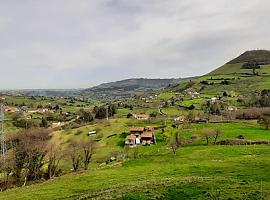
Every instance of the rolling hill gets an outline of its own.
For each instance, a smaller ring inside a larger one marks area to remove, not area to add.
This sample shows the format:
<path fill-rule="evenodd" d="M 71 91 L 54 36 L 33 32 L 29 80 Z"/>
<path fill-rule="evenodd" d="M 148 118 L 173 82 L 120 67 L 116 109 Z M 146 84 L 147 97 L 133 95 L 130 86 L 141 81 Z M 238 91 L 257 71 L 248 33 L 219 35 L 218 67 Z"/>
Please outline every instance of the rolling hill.
<path fill-rule="evenodd" d="M 181 138 L 187 141 L 192 138 L 196 138 L 193 143 L 181 146 L 174 155 L 168 143 L 171 134 L 180 130 L 171 128 L 175 122 L 166 115 L 148 121 L 141 121 L 126 117 L 130 110 L 123 108 L 118 111 L 118 117 L 71 129 L 55 131 L 52 136 L 54 144 L 67 145 L 72 139 L 79 140 L 86 140 L 90 137 L 86 134 L 91 130 L 97 130 L 98 134 L 96 139 L 98 147 L 88 170 L 70 173 L 70 166 L 67 160 L 64 160 L 62 168 L 69 171 L 66 175 L 47 181 L 22 187 L 13 188 L 0 194 L 0 199 L 269 199 L 270 195 L 269 168 L 269 156 L 270 150 L 269 145 L 205 145 L 205 139 L 201 134 L 204 130 L 219 129 L 223 131 L 218 140 L 234 140 L 241 135 L 249 141 L 270 141 L 269 130 L 263 130 L 254 120 L 248 121 L 237 121 L 213 123 L 192 123 L 181 130 Z M 242 69 L 242 66 L 245 62 L 227 64 L 204 76 L 183 80 L 179 83 L 166 88 L 165 90 L 175 91 L 171 93 L 161 93 L 155 101 L 162 101 L 176 95 L 176 91 L 193 90 L 198 91 L 202 94 L 200 98 L 191 99 L 186 94 L 179 103 L 193 104 L 205 101 L 215 95 L 227 91 L 234 91 L 241 94 L 248 93 L 252 90 L 260 90 L 264 88 L 270 88 L 270 64 L 263 65 L 257 70 L 258 74 L 253 74 L 251 69 Z M 170 84 L 168 80 L 161 82 L 161 78 L 157 80 L 141 79 L 131 79 L 104 84 L 85 90 L 84 92 L 99 94 L 116 95 L 123 93 L 128 94 L 133 94 L 138 91 L 157 90 Z M 136 149 L 127 149 L 122 147 L 125 135 L 132 127 L 144 127 L 151 126 L 156 127 L 157 145 L 141 146 Z M 137 101 L 137 108 L 132 108 L 132 112 L 142 109 L 146 112 L 156 108 L 155 104 L 147 104 L 147 107 L 143 107 L 141 102 Z M 177 105 L 166 108 L 176 109 L 176 115 L 182 114 L 183 108 Z M 228 97 L 235 102 L 238 98 Z M 202 111 L 196 104 L 197 111 Z M 120 115 L 122 111 L 125 115 Z"/>
<path fill-rule="evenodd" d="M 254 50 L 252 51 L 247 51 L 242 54 L 236 58 L 227 63 L 227 64 L 231 64 L 244 63 L 250 61 L 257 61 L 258 63 L 269 64 L 270 64 L 270 51 L 266 50 Z"/>
<path fill-rule="evenodd" d="M 183 82 L 175 86 L 169 87 L 169 90 L 176 91 L 182 91 L 186 89 L 198 91 L 201 93 L 213 95 L 219 95 L 226 91 L 227 92 L 233 91 L 239 94 L 246 94 L 252 91 L 260 91 L 263 89 L 270 89 L 270 51 L 264 50 L 255 50 L 253 51 L 247 51 L 236 58 L 228 62 L 222 66 L 211 72 L 203 76 L 192 79 L 192 84 L 188 81 Z M 243 65 L 249 62 L 255 62 L 259 63 L 260 68 L 255 70 L 255 75 L 252 69 L 244 68 Z"/>
<path fill-rule="evenodd" d="M 93 96 L 98 98 L 107 97 L 109 96 L 114 97 L 118 96 L 123 97 L 132 95 L 145 92 L 148 91 L 155 90 L 179 83 L 182 79 L 151 79 L 139 78 L 135 78 L 133 79 L 128 79 L 114 82 L 104 83 L 100 85 L 90 88 L 84 90 L 81 92 L 85 95 L 88 95 Z"/>

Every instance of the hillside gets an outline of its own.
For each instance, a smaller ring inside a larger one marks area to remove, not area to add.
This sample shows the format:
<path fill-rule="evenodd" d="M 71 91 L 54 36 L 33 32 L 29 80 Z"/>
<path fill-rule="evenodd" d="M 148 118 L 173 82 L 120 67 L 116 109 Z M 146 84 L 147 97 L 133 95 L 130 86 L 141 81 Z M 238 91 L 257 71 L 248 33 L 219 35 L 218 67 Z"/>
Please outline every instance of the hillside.
<path fill-rule="evenodd" d="M 135 78 L 133 79 L 129 79 L 113 82 L 106 83 L 87 89 L 86 89 L 82 92 L 84 95 L 88 95 L 100 98 L 105 96 L 109 96 L 113 97 L 117 96 L 121 96 L 121 97 L 133 95 L 137 93 L 142 93 L 150 90 L 154 90 L 166 87 L 170 85 L 174 85 L 180 82 L 183 79 L 149 79 L 139 78 Z"/>
<path fill-rule="evenodd" d="M 116 114 L 107 118 L 99 118 L 81 123 L 83 114 L 82 109 L 94 115 L 95 105 L 103 107 L 103 102 L 97 101 L 90 104 L 68 99 L 58 98 L 45 100 L 41 97 L 36 98 L 28 97 L 28 99 L 6 97 L 5 101 L 11 104 L 19 104 L 18 101 L 36 105 L 42 104 L 46 105 L 52 102 L 52 106 L 59 104 L 63 110 L 54 113 L 55 116 L 66 111 L 70 112 L 74 118 L 66 122 L 68 126 L 60 127 L 51 133 L 49 143 L 56 147 L 55 155 L 59 156 L 58 165 L 59 173 L 49 180 L 41 179 L 28 180 L 26 187 L 20 187 L 24 181 L 23 177 L 26 167 L 18 174 L 22 176 L 14 187 L 0 193 L 0 199 L 135 199 L 245 199 L 270 199 L 270 183 L 269 178 L 270 156 L 270 137 L 269 130 L 260 123 L 258 113 L 270 113 L 270 108 L 261 107 L 249 109 L 241 100 L 252 92 L 270 88 L 270 65 L 262 65 L 255 73 L 250 69 L 242 69 L 243 63 L 224 64 L 225 65 L 210 73 L 200 77 L 177 80 L 171 79 L 130 79 L 101 85 L 85 90 L 84 94 L 105 96 L 106 101 L 113 99 L 117 106 Z M 86 147 L 84 142 L 94 141 L 94 147 L 89 168 L 85 169 L 83 165 L 83 160 Z M 134 128 L 143 128 L 146 132 L 139 134 L 142 140 L 134 145 L 127 144 L 134 132 Z M 39 172 L 45 175 L 48 169 L 48 153 Z M 149 129 L 153 131 L 155 143 L 144 143 L 145 137 L 149 137 Z M 118 99 L 120 95 L 133 95 L 141 91 L 141 96 Z M 79 170 L 74 170 L 74 157 L 78 158 Z M 136 117 L 141 114 L 150 116 L 143 120 Z M 210 102 L 213 98 L 217 99 L 207 106 L 206 101 Z M 39 114 L 40 120 L 47 116 Z M 16 179 L 10 175 L 10 182 Z M 237 109 L 233 111 L 228 110 L 229 107 Z M 177 120 L 183 116 L 184 120 Z M 55 118 L 55 122 L 62 118 Z M 151 91 L 156 94 L 152 96 Z"/>
<path fill-rule="evenodd" d="M 252 51 L 247 51 L 242 54 L 236 58 L 227 63 L 227 64 L 231 64 L 244 63 L 250 61 L 257 61 L 258 63 L 269 64 L 270 64 L 270 51 L 266 50 L 254 50 Z"/>
<path fill-rule="evenodd" d="M 181 147 L 175 156 L 167 146 L 161 131 L 157 131 L 158 142 L 156 145 L 139 147 L 139 159 L 133 159 L 134 148 L 127 151 L 128 157 L 124 162 L 120 159 L 106 165 L 100 163 L 100 157 L 108 156 L 111 152 L 120 153 L 124 151 L 122 147 L 117 144 L 122 141 L 121 132 L 130 128 L 131 119 L 113 119 L 108 122 L 105 121 L 97 125 L 91 125 L 72 130 L 56 132 L 54 135 L 54 139 L 64 144 L 72 137 L 80 140 L 87 139 L 86 132 L 98 126 L 102 127 L 100 139 L 99 143 L 100 147 L 97 152 L 89 170 L 65 175 L 46 182 L 9 190 L 0 194 L 0 199 L 176 199 L 260 199 L 261 195 L 269 197 L 270 186 L 269 179 L 269 156 L 270 150 L 268 145 L 248 145 L 234 146 L 204 145 L 204 138 L 200 138 L 195 144 Z M 210 128 L 221 128 L 224 132 L 220 139 L 233 139 L 242 134 L 249 140 L 257 141 L 264 140 L 270 140 L 269 131 L 260 129 L 260 127 L 251 123 L 231 123 L 209 124 L 194 124 L 187 130 L 182 133 L 182 137 L 187 138 L 195 134 L 199 136 L 201 130 L 206 127 Z M 168 134 L 170 129 L 168 126 L 165 133 Z M 146 121 L 144 125 L 152 125 Z"/>
<path fill-rule="evenodd" d="M 173 91 L 181 91 L 185 89 L 194 90 L 198 91 L 202 93 L 213 95 L 220 95 L 224 92 L 234 92 L 238 94 L 246 94 L 251 91 L 261 91 L 259 90 L 270 88 L 270 52 L 266 50 L 257 50 L 253 51 L 248 51 L 244 53 L 220 67 L 213 71 L 203 76 L 196 78 L 192 79 L 193 84 L 187 83 L 190 81 L 183 82 L 177 85 L 169 88 Z M 243 64 L 254 61 L 255 61 L 261 63 L 259 69 L 255 69 L 255 75 L 252 69 L 243 68 Z"/>

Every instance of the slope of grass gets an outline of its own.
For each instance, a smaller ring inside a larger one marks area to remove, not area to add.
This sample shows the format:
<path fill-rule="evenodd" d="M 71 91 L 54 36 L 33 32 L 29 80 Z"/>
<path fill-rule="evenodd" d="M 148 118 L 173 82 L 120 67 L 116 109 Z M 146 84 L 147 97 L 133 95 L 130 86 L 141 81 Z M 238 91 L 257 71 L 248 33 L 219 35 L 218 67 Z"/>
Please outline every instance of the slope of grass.
<path fill-rule="evenodd" d="M 192 146 L 186 146 L 179 149 L 176 155 L 173 155 L 171 150 L 167 147 L 164 140 L 158 140 L 158 144 L 146 147 L 141 146 L 139 149 L 139 159 L 133 160 L 133 149 L 128 151 L 129 159 L 123 163 L 114 163 L 111 165 L 100 165 L 96 163 L 92 163 L 89 171 L 76 174 L 70 174 L 39 184 L 9 190 L 0 194 L 0 199 L 86 199 L 90 198 L 125 199 L 202 199 L 213 198 L 230 199 L 258 199 L 262 197 L 266 199 L 270 197 L 270 173 L 269 169 L 270 165 L 270 150 L 269 145 L 241 146 L 205 146 L 204 138 L 202 138 Z M 270 140 L 270 131 L 264 130 L 259 127 L 252 121 L 248 122 L 211 124 L 192 124 L 189 129 L 181 133 L 182 138 L 188 138 L 192 135 L 196 134 L 200 137 L 201 130 L 207 128 L 219 128 L 225 133 L 218 139 L 235 138 L 240 134 L 249 140 Z M 104 121 L 97 125 L 91 125 L 80 128 L 84 133 L 98 127 L 103 126 L 102 137 L 99 143 L 104 145 L 98 151 L 96 157 L 102 157 L 111 150 L 117 148 L 117 141 L 122 139 L 118 137 L 107 137 L 114 132 L 120 132 L 125 129 L 128 130 L 130 121 L 127 119 L 114 119 L 108 122 Z M 56 132 L 54 138 L 60 140 L 68 140 L 77 130 L 70 130 L 70 133 L 64 132 Z M 83 135 L 72 136 L 84 139 Z M 156 137 L 162 138 L 160 131 Z M 165 136 L 169 130 L 165 129 Z"/>
<path fill-rule="evenodd" d="M 256 70 L 259 74 L 259 76 L 255 75 L 252 75 L 252 69 L 241 69 L 242 63 L 237 64 L 227 64 L 213 71 L 206 75 L 196 78 L 192 80 L 195 84 L 191 86 L 188 90 L 192 91 L 196 91 L 206 95 L 210 95 L 214 96 L 221 95 L 226 91 L 229 92 L 233 92 L 238 95 L 242 94 L 243 95 L 249 94 L 252 91 L 259 91 L 270 88 L 270 65 L 262 65 L 260 69 Z M 188 81 L 179 84 L 173 87 L 168 88 L 168 91 L 183 91 L 189 83 Z M 220 84 L 224 80 L 228 80 L 229 84 Z M 203 84 L 199 82 L 206 81 L 210 84 L 209 85 Z"/>
<path fill-rule="evenodd" d="M 268 146 L 197 146 L 195 147 L 186 147 L 179 150 L 175 157 L 167 148 L 156 149 L 155 156 L 141 154 L 140 160 L 131 160 L 125 163 L 122 167 L 108 168 L 95 170 L 93 169 L 83 174 L 71 175 L 67 175 L 44 183 L 7 191 L 0 194 L 0 199 L 74 199 L 101 198 L 116 199 L 124 197 L 148 198 L 185 199 L 205 199 L 209 196 L 218 196 L 224 199 L 242 199 L 249 197 L 248 199 L 259 199 L 261 196 L 269 199 L 270 184 L 269 180 L 270 174 L 270 160 L 269 156 L 270 150 Z"/>

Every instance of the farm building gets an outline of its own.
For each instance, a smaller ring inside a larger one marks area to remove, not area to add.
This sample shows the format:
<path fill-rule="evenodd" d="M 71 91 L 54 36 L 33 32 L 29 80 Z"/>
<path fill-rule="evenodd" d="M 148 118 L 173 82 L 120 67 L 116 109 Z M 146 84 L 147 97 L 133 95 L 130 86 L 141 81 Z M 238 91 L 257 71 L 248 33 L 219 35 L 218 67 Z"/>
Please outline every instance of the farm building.
<path fill-rule="evenodd" d="M 144 145 L 148 145 L 156 143 L 156 141 L 155 134 L 152 132 L 145 132 L 147 133 L 143 133 L 141 136 L 141 143 Z"/>
<path fill-rule="evenodd" d="M 89 133 L 88 131 L 88 136 L 96 136 L 97 135 L 97 131 L 90 131 Z"/>
<path fill-rule="evenodd" d="M 191 97 L 189 98 L 199 98 L 200 97 L 200 93 L 196 92 L 190 92 L 190 90 L 187 94 Z"/>
<path fill-rule="evenodd" d="M 227 111 L 233 111 L 231 112 L 236 111 L 238 110 L 237 107 L 229 106 L 231 107 L 227 107 Z"/>
<path fill-rule="evenodd" d="M 145 128 L 143 127 L 135 127 L 130 129 L 131 134 L 142 134 L 144 132 Z"/>
<path fill-rule="evenodd" d="M 9 107 L 5 107 L 5 112 L 11 112 L 9 113 L 19 112 L 19 109 L 15 107 L 13 107 L 7 106 Z"/>
<path fill-rule="evenodd" d="M 138 144 L 140 144 L 140 135 L 136 135 L 132 134 L 130 136 L 129 134 L 126 138 L 125 143 L 126 146 L 133 147 L 137 145 Z"/>
<path fill-rule="evenodd" d="M 150 119 L 150 115 L 142 114 L 140 115 L 134 115 L 134 116 L 136 119 L 141 121 L 148 120 Z"/>
<path fill-rule="evenodd" d="M 142 143 L 144 145 L 148 145 L 156 143 L 156 140 L 154 132 L 152 132 L 156 129 L 153 127 L 134 127 L 136 128 L 132 128 L 130 131 L 131 134 L 126 137 L 125 144 L 127 146 L 132 147 L 135 145 L 141 144 Z"/>
<path fill-rule="evenodd" d="M 175 121 L 179 121 L 183 122 L 185 120 L 185 116 L 182 115 L 177 117 L 173 120 Z"/>

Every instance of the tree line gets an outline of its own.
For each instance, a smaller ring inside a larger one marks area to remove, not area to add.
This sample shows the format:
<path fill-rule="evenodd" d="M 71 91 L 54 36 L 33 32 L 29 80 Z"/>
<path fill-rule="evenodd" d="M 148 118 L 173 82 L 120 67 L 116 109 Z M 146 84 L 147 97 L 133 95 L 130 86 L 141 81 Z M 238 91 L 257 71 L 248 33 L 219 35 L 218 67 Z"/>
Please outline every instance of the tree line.
<path fill-rule="evenodd" d="M 33 182 L 51 179 L 55 177 L 64 174 L 60 166 L 61 161 L 65 160 L 69 160 L 71 166 L 74 172 L 78 171 L 81 168 L 87 170 L 94 154 L 96 147 L 96 143 L 90 139 L 82 141 L 71 141 L 69 145 L 64 149 L 63 149 L 58 145 L 51 142 L 51 129 L 37 128 L 39 129 L 31 129 L 18 132 L 7 138 L 7 146 L 8 150 L 4 157 L 1 157 L 1 162 L 0 173 L 3 173 L 5 178 L 0 183 L 0 189 L 4 190 L 10 187 L 17 186 L 26 186 L 28 182 Z"/>

